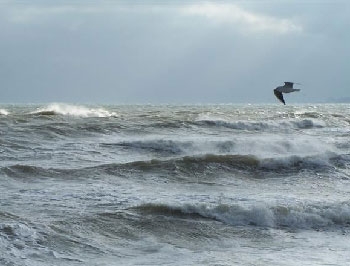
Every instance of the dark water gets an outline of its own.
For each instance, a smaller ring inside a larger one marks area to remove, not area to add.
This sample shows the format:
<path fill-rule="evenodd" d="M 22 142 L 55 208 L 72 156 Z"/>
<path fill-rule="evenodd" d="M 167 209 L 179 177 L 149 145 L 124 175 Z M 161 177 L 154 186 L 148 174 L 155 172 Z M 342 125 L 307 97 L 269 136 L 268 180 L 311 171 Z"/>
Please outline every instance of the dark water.
<path fill-rule="evenodd" d="M 318 265 L 346 265 L 350 259 L 350 105 L 303 105 L 293 106 L 271 105 L 119 106 L 83 106 L 63 104 L 43 105 L 1 105 L 0 110 L 0 265 Z"/>

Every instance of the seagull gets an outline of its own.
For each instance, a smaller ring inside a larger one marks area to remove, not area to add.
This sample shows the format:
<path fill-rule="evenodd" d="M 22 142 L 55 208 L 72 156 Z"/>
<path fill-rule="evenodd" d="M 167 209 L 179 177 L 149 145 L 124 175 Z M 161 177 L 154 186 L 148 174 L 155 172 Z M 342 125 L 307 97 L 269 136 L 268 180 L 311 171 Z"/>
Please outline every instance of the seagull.
<path fill-rule="evenodd" d="M 299 84 L 301 83 L 285 82 L 284 81 L 285 85 L 283 86 L 278 86 L 275 90 L 274 88 L 274 93 L 277 98 L 285 105 L 285 102 L 283 96 L 282 92 L 283 93 L 288 93 L 296 91 L 300 91 L 300 89 L 295 89 L 293 88 L 293 84 Z"/>

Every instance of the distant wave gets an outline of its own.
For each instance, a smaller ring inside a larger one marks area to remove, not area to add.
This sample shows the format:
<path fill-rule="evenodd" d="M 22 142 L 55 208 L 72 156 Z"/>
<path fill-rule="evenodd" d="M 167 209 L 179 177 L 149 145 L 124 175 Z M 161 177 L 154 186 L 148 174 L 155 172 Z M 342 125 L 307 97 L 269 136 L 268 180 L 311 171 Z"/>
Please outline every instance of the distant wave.
<path fill-rule="evenodd" d="M 0 115 L 5 115 L 3 116 L 9 115 L 9 112 L 5 109 L 0 109 Z"/>
<path fill-rule="evenodd" d="M 231 129 L 239 130 L 252 131 L 263 131 L 276 130 L 280 131 L 288 129 L 302 129 L 321 128 L 325 127 L 325 123 L 323 121 L 316 119 L 290 119 L 288 120 L 283 120 L 262 122 L 254 121 L 236 121 L 214 120 L 197 120 L 196 124 L 203 126 L 203 125 L 213 127 L 223 127 Z"/>
<path fill-rule="evenodd" d="M 305 157 L 291 156 L 279 159 L 273 158 L 262 159 L 252 155 L 223 155 L 208 154 L 199 156 L 187 156 L 165 160 L 161 160 L 157 159 L 124 163 L 120 163 L 102 164 L 94 166 L 74 169 L 57 169 L 51 168 L 47 169 L 39 166 L 24 165 L 18 164 L 1 168 L 0 171 L 10 177 L 17 178 L 47 178 L 51 177 L 60 178 L 86 178 L 104 175 L 123 176 L 139 171 L 143 173 L 164 174 L 169 178 L 172 176 L 186 177 L 205 173 L 211 175 L 215 178 L 217 173 L 221 172 L 226 172 L 235 175 L 237 171 L 246 173 L 248 176 L 261 178 L 264 177 L 264 173 L 271 173 L 278 174 L 283 176 L 305 170 L 311 170 L 319 172 L 332 171 L 336 168 L 344 169 L 350 167 L 350 155 L 330 155 L 327 157 L 313 156 Z"/>
<path fill-rule="evenodd" d="M 178 155 L 184 152 L 193 146 L 193 142 L 189 141 L 179 141 L 163 139 L 155 139 L 153 140 L 144 140 L 124 141 L 116 143 L 104 143 L 100 144 L 101 147 L 108 148 L 115 148 L 130 149 L 140 151 L 152 152 L 160 154 L 171 155 Z"/>
<path fill-rule="evenodd" d="M 46 169 L 41 167 L 29 165 L 25 165 L 17 164 L 10 166 L 1 168 L 1 172 L 5 173 L 8 176 L 14 178 L 29 178 L 36 177 L 34 178 L 47 177 L 54 177 L 52 176 L 63 174 L 64 170 L 57 170 L 57 171 L 50 169 Z"/>
<path fill-rule="evenodd" d="M 264 204 L 257 204 L 249 207 L 238 205 L 220 204 L 216 205 L 212 204 L 185 204 L 180 206 L 154 203 L 147 203 L 132 208 L 133 210 L 141 212 L 147 215 L 158 215 L 187 218 L 199 218 L 212 219 L 229 225 L 238 226 L 255 226 L 273 228 L 313 229 L 317 229 L 338 226 L 350 226 L 350 205 L 347 201 L 328 205 L 320 204 L 303 204 L 291 206 L 285 206 L 281 205 L 275 206 L 268 206 Z"/>
<path fill-rule="evenodd" d="M 54 103 L 56 104 L 51 104 L 46 107 L 40 108 L 38 110 L 31 112 L 31 114 L 38 115 L 50 116 L 53 115 L 65 115 L 69 116 L 86 117 L 108 117 L 117 116 L 116 112 L 111 112 L 102 108 L 89 108 L 82 106 L 73 105 L 65 104 L 58 104 Z"/>
<path fill-rule="evenodd" d="M 343 166 L 347 163 L 349 158 L 346 159 L 340 156 L 330 154 L 329 157 L 325 156 L 308 156 L 304 157 L 296 156 L 288 156 L 280 159 L 274 158 L 268 158 L 262 159 L 252 155 L 227 155 L 205 154 L 207 155 L 193 156 L 187 156 L 166 160 L 161 160 L 139 161 L 128 163 L 121 165 L 116 164 L 104 165 L 108 168 L 124 168 L 145 171 L 155 171 L 168 170 L 180 173 L 198 173 L 209 172 L 214 173 L 218 171 L 230 172 L 234 170 L 242 170 L 253 173 L 271 172 L 282 173 L 297 172 L 303 170 L 316 170 L 318 171 L 333 170 L 335 165 L 336 165 L 341 161 Z"/>
<path fill-rule="evenodd" d="M 173 172 L 182 173 L 200 173 L 206 171 L 211 171 L 224 170 L 229 171 L 229 169 L 253 169 L 259 167 L 259 160 L 255 156 L 247 155 L 225 155 L 205 154 L 207 155 L 195 156 L 185 156 L 183 157 L 165 160 L 161 160 L 155 159 L 147 161 L 138 161 L 132 162 L 117 166 L 118 165 L 108 165 L 114 167 L 120 167 L 129 169 L 133 169 L 143 171 L 160 171 L 165 170 Z"/>
<path fill-rule="evenodd" d="M 189 136 L 181 138 L 164 138 L 161 136 L 156 136 L 152 138 L 134 138 L 116 139 L 116 141 L 106 142 L 101 143 L 100 147 L 107 150 L 114 150 L 118 149 L 130 152 L 147 153 L 158 156 L 157 158 L 165 156 L 171 157 L 176 156 L 198 156 L 207 154 L 228 155 L 226 154 L 243 155 L 254 155 L 260 158 L 270 158 L 290 156 L 300 156 L 300 157 L 320 155 L 332 152 L 338 153 L 340 144 L 333 143 L 332 140 L 328 141 L 328 138 L 319 138 L 306 135 L 299 135 L 291 137 L 275 134 L 265 134 L 253 135 L 247 134 L 245 135 L 233 135 L 220 138 L 212 137 L 201 137 L 196 138 Z"/>

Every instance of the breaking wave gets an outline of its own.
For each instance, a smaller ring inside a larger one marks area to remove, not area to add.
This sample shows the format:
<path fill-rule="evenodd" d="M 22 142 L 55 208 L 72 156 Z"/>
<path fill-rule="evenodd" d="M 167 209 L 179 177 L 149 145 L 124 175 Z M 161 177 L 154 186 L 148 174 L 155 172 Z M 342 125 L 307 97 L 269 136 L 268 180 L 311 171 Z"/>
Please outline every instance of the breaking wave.
<path fill-rule="evenodd" d="M 63 104 L 58 104 L 54 103 L 56 104 L 51 104 L 46 107 L 37 109 L 37 110 L 31 113 L 31 114 L 38 115 L 50 116 L 51 115 L 65 115 L 69 116 L 86 117 L 110 117 L 117 116 L 116 112 L 111 112 L 102 108 L 90 108 L 82 106 Z"/>
<path fill-rule="evenodd" d="M 40 239 L 37 233 L 37 231 L 25 223 L 21 223 L 15 222 L 17 223 L 11 222 L 7 222 L 9 223 L 1 223 L 0 226 L 0 235 L 5 236 L 10 238 L 14 238 L 15 237 L 24 242 L 38 242 Z"/>
<path fill-rule="evenodd" d="M 9 112 L 5 109 L 0 109 L 0 115 L 4 115 L 5 116 L 9 114 Z"/>
<path fill-rule="evenodd" d="M 312 170 L 320 172 L 330 170 L 334 170 L 335 167 L 348 167 L 350 158 L 347 156 L 334 155 L 324 156 L 309 156 L 305 157 L 293 156 L 289 156 L 281 159 L 271 158 L 262 159 L 252 155 L 225 155 L 205 154 L 207 155 L 195 156 L 188 156 L 166 160 L 137 161 L 121 165 L 115 164 L 106 165 L 102 166 L 107 170 L 118 169 L 130 169 L 142 171 L 153 172 L 164 170 L 177 173 L 193 174 L 206 172 L 207 173 L 227 172 L 230 173 L 235 170 L 246 171 L 244 172 L 251 173 L 254 177 L 256 173 L 273 172 L 279 174 L 283 174 L 293 173 L 305 170 Z"/>
<path fill-rule="evenodd" d="M 285 206 L 281 205 L 275 206 L 268 206 L 262 203 L 254 206 L 243 206 L 236 204 L 231 205 L 227 204 L 210 205 L 208 204 L 186 204 L 178 206 L 174 205 L 147 203 L 131 208 L 132 209 L 141 212 L 146 215 L 159 215 L 186 218 L 199 218 L 212 219 L 229 225 L 238 226 L 253 226 L 273 228 L 311 229 L 324 229 L 337 226 L 350 226 L 350 204 L 346 202 L 331 205 L 303 204 L 292 206 Z"/>
<path fill-rule="evenodd" d="M 291 137 L 273 134 L 261 134 L 257 135 L 233 135 L 228 137 L 220 138 L 205 137 L 201 138 L 194 138 L 190 136 L 182 139 L 164 139 L 160 136 L 152 139 L 142 138 L 121 140 L 119 139 L 115 142 L 104 142 L 99 145 L 102 148 L 115 151 L 117 149 L 132 152 L 140 152 L 154 154 L 160 156 L 192 156 L 204 154 L 212 154 L 225 155 L 229 154 L 240 155 L 254 155 L 260 158 L 278 158 L 288 156 L 298 156 L 302 157 L 319 155 L 331 153 L 338 153 L 341 148 L 338 144 L 334 144 L 332 140 L 323 138 L 323 139 L 305 135 L 299 135 Z"/>

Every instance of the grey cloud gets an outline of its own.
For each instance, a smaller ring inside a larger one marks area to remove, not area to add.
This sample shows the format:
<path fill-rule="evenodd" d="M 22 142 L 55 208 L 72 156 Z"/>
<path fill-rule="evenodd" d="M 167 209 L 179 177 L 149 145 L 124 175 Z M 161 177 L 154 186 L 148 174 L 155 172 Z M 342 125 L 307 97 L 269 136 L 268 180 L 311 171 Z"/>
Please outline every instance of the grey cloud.
<path fill-rule="evenodd" d="M 276 28 L 254 31 L 246 19 L 229 21 L 229 12 L 223 22 L 215 23 L 203 13 L 188 14 L 182 10 L 196 7 L 193 1 L 185 5 L 178 2 L 162 5 L 152 3 L 133 5 L 123 2 L 115 5 L 105 1 L 103 5 L 62 3 L 55 5 L 27 5 L 23 6 L 7 5 L 0 12 L 0 33 L 2 41 L 0 45 L 0 63 L 2 100 L 7 101 L 32 101 L 107 102 L 111 103 L 138 102 L 273 102 L 272 89 L 285 80 L 294 80 L 303 83 L 302 94 L 292 95 L 295 101 L 322 101 L 335 92 L 347 93 L 349 62 L 345 59 L 350 57 L 346 45 L 348 20 L 344 11 L 334 7 L 333 15 L 342 18 L 337 22 L 332 21 L 329 27 L 321 32 L 316 23 L 325 24 L 326 20 L 313 9 L 302 9 L 299 4 L 285 1 L 285 6 L 275 3 L 265 6 L 252 2 L 238 6 L 238 11 L 258 21 L 279 22 L 283 25 L 287 21 L 297 26 L 287 31 L 280 31 Z M 216 12 L 224 12 L 220 8 L 229 1 L 222 4 Z M 337 36 L 336 30 L 345 34 Z"/>

